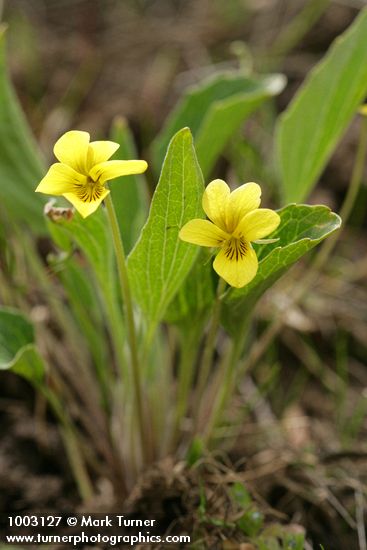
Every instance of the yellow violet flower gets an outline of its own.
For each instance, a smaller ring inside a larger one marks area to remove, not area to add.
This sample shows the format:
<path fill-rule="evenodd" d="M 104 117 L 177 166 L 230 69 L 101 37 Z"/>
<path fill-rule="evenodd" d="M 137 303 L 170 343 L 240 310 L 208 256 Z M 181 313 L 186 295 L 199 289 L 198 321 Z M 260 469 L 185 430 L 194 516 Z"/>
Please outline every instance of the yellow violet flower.
<path fill-rule="evenodd" d="M 147 168 L 147 163 L 142 160 L 109 160 L 119 147 L 117 143 L 109 141 L 99 141 L 91 142 L 89 133 L 82 131 L 68 131 L 56 143 L 54 147 L 54 153 L 59 162 L 52 165 L 36 189 L 37 192 L 53 195 L 61 195 L 71 202 L 84 219 L 95 211 L 110 191 L 105 187 L 106 181 L 122 176 L 143 173 Z"/>
<path fill-rule="evenodd" d="M 184 241 L 202 246 L 221 248 L 213 263 L 214 270 L 230 285 L 237 288 L 241 288 L 250 282 L 256 275 L 258 268 L 258 259 L 250 243 L 262 239 L 276 229 L 281 221 L 278 214 L 272 210 L 259 208 L 261 200 L 261 189 L 259 185 L 252 182 L 244 184 L 232 192 L 223 180 L 217 179 L 208 184 L 203 194 L 202 203 L 203 208 L 209 220 L 194 219 L 185 224 L 180 231 L 179 236 Z"/>

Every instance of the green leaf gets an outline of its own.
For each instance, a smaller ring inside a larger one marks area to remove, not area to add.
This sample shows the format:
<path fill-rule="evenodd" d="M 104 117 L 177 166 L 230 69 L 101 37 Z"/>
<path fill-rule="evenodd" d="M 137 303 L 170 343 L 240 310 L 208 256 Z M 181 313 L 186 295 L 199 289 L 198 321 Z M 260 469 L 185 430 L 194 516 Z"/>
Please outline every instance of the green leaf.
<path fill-rule="evenodd" d="M 240 506 L 244 509 L 248 507 L 252 503 L 252 499 L 250 494 L 242 482 L 235 482 L 230 489 L 230 494 L 234 502 Z"/>
<path fill-rule="evenodd" d="M 84 219 L 76 212 L 71 220 L 61 220 L 57 222 L 48 222 L 48 227 L 55 243 L 69 254 L 72 249 L 72 243 L 76 243 L 83 252 L 89 261 L 99 282 L 103 288 L 115 289 L 116 279 L 114 264 L 114 256 L 112 239 L 110 232 L 108 220 L 103 207 L 100 207 L 95 213 Z"/>
<path fill-rule="evenodd" d="M 264 521 L 264 517 L 262 513 L 254 507 L 252 507 L 244 513 L 236 522 L 236 524 L 247 536 L 251 537 L 255 537 L 263 526 Z"/>
<path fill-rule="evenodd" d="M 109 359 L 108 354 L 108 339 L 104 337 L 105 332 L 105 328 L 100 305 L 96 291 L 92 278 L 88 276 L 85 267 L 77 258 L 70 256 L 66 260 L 58 261 L 52 265 L 53 269 L 57 272 L 67 295 L 68 302 L 83 336 L 87 341 L 89 349 L 94 363 L 97 367 L 99 372 L 106 372 L 106 365 Z"/>
<path fill-rule="evenodd" d="M 277 152 L 286 201 L 302 201 L 309 195 L 342 135 L 355 114 L 367 91 L 367 9 L 364 9 L 345 33 L 335 41 L 323 60 L 313 69 L 287 109 L 279 119 L 276 137 Z"/>
<path fill-rule="evenodd" d="M 48 225 L 51 235 L 55 243 L 69 254 L 71 253 L 76 244 L 87 259 L 92 270 L 92 279 L 98 283 L 97 288 L 99 288 L 103 294 L 103 298 L 102 302 L 109 317 L 109 322 L 115 324 L 121 321 L 119 310 L 119 296 L 117 290 L 117 280 L 112 235 L 111 237 L 110 228 L 106 213 L 102 206 L 96 212 L 84 219 L 76 212 L 71 220 L 61 220 L 57 222 L 49 222 Z M 74 280 L 74 285 L 76 288 L 80 281 Z M 84 276 L 89 277 L 91 274 L 86 271 Z M 78 276 L 75 271 L 74 276 Z"/>
<path fill-rule="evenodd" d="M 242 124 L 246 117 L 258 107 L 265 100 L 279 93 L 285 85 L 285 78 L 281 75 L 270 75 L 266 77 L 247 78 L 236 71 L 232 71 L 218 74 L 188 89 L 170 116 L 164 128 L 153 143 L 153 158 L 156 171 L 162 162 L 169 141 L 175 132 L 184 126 L 188 126 L 194 135 L 199 162 L 205 176 L 207 176 L 231 136 Z"/>
<path fill-rule="evenodd" d="M 147 185 L 144 175 L 132 175 L 114 179 L 110 184 L 111 193 L 126 253 L 129 253 L 136 241 L 147 217 L 149 199 Z M 111 139 L 121 145 L 119 149 L 113 158 L 121 160 L 139 159 L 135 145 L 133 136 L 125 119 L 119 118 L 114 121 L 111 133 Z"/>
<path fill-rule="evenodd" d="M 216 291 L 216 281 L 215 274 L 212 268 L 211 256 L 206 249 L 200 249 L 198 256 L 185 280 L 184 284 L 180 288 L 173 300 L 169 305 L 165 314 L 165 321 L 169 323 L 179 323 L 186 319 L 190 322 L 192 318 L 196 318 L 214 302 Z"/>
<path fill-rule="evenodd" d="M 22 314 L 15 310 L 6 307 L 0 308 L 0 370 L 11 370 L 27 379 L 34 384 L 42 383 L 45 370 L 43 362 L 38 353 L 35 346 L 35 340 L 33 326 Z"/>
<path fill-rule="evenodd" d="M 0 165 L 0 199 L 2 204 L 14 220 L 26 222 L 27 226 L 38 232 L 45 232 L 43 213 L 43 201 L 41 196 L 34 191 L 44 172 L 42 163 L 37 147 L 21 109 L 12 86 L 9 80 L 6 64 L 5 43 L 5 28 L 1 26 L 0 31 Z"/>
<path fill-rule="evenodd" d="M 257 550 L 282 550 L 280 543 L 276 537 L 265 535 L 267 536 L 261 536 L 256 538 L 257 548 L 258 546 Z"/>
<path fill-rule="evenodd" d="M 198 252 L 197 248 L 181 241 L 178 236 L 179 231 L 184 224 L 191 219 L 203 216 L 201 200 L 204 189 L 202 175 L 196 157 L 190 129 L 184 128 L 174 136 L 169 146 L 158 185 L 154 194 L 148 220 L 143 229 L 140 239 L 130 255 L 128 265 L 130 280 L 135 297 L 152 325 L 158 322 L 163 316 L 168 305 L 188 274 Z"/>
<path fill-rule="evenodd" d="M 247 285 L 240 289 L 231 289 L 225 298 L 222 310 L 222 322 L 226 329 L 234 336 L 240 334 L 243 326 L 257 301 L 269 287 L 275 283 L 295 262 L 315 246 L 340 227 L 341 223 L 340 217 L 325 206 L 289 205 L 278 211 L 281 218 L 281 222 L 278 228 L 271 236 L 280 240 L 275 243 L 255 247 L 260 261 L 256 277 Z"/>
<path fill-rule="evenodd" d="M 283 546 L 284 550 L 303 550 L 304 548 L 305 538 L 304 534 L 300 533 L 298 534 L 286 533 L 285 531 L 283 539 Z"/>
<path fill-rule="evenodd" d="M 264 101 L 281 92 L 285 84 L 285 78 L 281 75 L 274 75 L 263 79 L 259 79 L 254 89 L 242 92 L 225 99 L 213 102 L 210 106 L 195 137 L 196 148 L 200 166 L 201 166 L 204 176 L 208 176 L 226 145 L 229 140 L 242 125 L 245 119 L 261 105 Z"/>
<path fill-rule="evenodd" d="M 111 232 L 105 209 L 101 206 L 96 212 L 84 219 L 76 212 L 71 220 L 62 219 L 57 222 L 47 222 L 52 237 L 57 246 L 61 247 L 69 256 L 73 251 L 76 245 L 88 262 L 82 272 L 70 263 L 71 271 L 60 278 L 65 282 L 65 288 L 73 302 L 82 276 L 88 279 L 83 293 L 79 293 L 79 315 L 83 313 L 82 303 L 87 299 L 87 294 L 94 291 L 96 299 L 89 303 L 87 313 L 92 321 L 95 314 L 99 319 L 98 302 L 105 314 L 105 320 L 114 343 L 115 352 L 122 364 L 124 363 L 123 344 L 124 325 L 117 281 L 117 273 Z M 105 342 L 98 345 L 98 338 L 92 347 L 92 351 L 96 360 L 97 368 L 99 363 L 97 347 L 101 345 L 101 353 L 106 353 Z M 86 337 L 93 337 L 93 330 L 86 330 Z M 104 334 L 99 331 L 99 337 L 104 339 Z M 65 269 L 69 268 L 65 264 Z"/>
<path fill-rule="evenodd" d="M 187 452 L 185 459 L 187 463 L 188 467 L 192 467 L 203 457 L 205 450 L 205 446 L 203 442 L 199 437 L 195 437 L 192 442 Z M 205 511 L 205 498 L 202 503 L 204 509 Z"/>

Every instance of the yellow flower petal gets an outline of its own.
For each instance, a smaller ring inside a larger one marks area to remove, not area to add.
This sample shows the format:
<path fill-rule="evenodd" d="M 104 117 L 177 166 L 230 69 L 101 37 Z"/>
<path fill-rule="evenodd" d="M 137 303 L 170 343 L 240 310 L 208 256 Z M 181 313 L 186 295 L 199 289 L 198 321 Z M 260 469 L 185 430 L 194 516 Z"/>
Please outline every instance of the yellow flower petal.
<path fill-rule="evenodd" d="M 88 166 L 90 170 L 93 166 L 102 162 L 108 161 L 111 156 L 117 151 L 120 146 L 119 144 L 111 141 L 94 141 L 89 144 L 88 153 Z"/>
<path fill-rule="evenodd" d="M 230 195 L 230 190 L 227 184 L 223 180 L 217 179 L 209 183 L 204 192 L 202 200 L 202 205 L 205 212 L 209 219 L 216 225 L 225 231 L 226 231 L 226 208 L 228 199 Z"/>
<path fill-rule="evenodd" d="M 200 245 L 200 246 L 215 247 L 221 246 L 230 236 L 218 227 L 209 221 L 201 219 L 193 219 L 183 226 L 179 233 L 179 237 L 183 240 L 190 243 Z"/>
<path fill-rule="evenodd" d="M 268 209 L 257 209 L 245 215 L 237 227 L 235 233 L 238 236 L 242 234 L 247 241 L 254 241 L 265 237 L 274 231 L 278 226 L 280 222 L 280 218 L 278 214 L 272 210 Z"/>
<path fill-rule="evenodd" d="M 86 175 L 87 160 L 87 156 L 90 137 L 89 133 L 82 131 L 69 131 L 64 134 L 56 143 L 54 147 L 54 154 L 60 162 L 68 165 L 78 172 Z"/>
<path fill-rule="evenodd" d="M 227 283 L 233 287 L 240 288 L 249 283 L 256 275 L 258 267 L 258 262 L 256 254 L 249 244 L 247 244 L 247 251 L 243 254 L 232 254 L 231 248 L 233 244 L 231 241 L 226 246 L 222 248 L 216 257 L 213 264 L 214 269 Z"/>
<path fill-rule="evenodd" d="M 99 198 L 95 201 L 85 202 L 81 200 L 73 193 L 64 193 L 64 197 L 72 204 L 81 215 L 84 219 L 85 218 L 94 212 L 95 212 L 105 197 L 109 194 L 109 190 L 105 189 Z"/>
<path fill-rule="evenodd" d="M 51 166 L 46 174 L 37 187 L 35 191 L 54 195 L 61 195 L 67 192 L 73 192 L 76 186 L 84 185 L 87 179 L 87 178 L 66 164 L 56 163 Z"/>
<path fill-rule="evenodd" d="M 90 170 L 89 174 L 95 181 L 99 180 L 103 184 L 107 181 L 122 176 L 144 173 L 148 166 L 146 162 L 142 160 L 126 160 L 122 161 L 118 160 L 113 160 L 100 163 L 96 165 Z"/>
<path fill-rule="evenodd" d="M 256 209 L 259 207 L 261 200 L 261 189 L 259 185 L 253 182 L 250 182 L 242 185 L 232 192 L 229 198 L 227 206 L 226 219 L 227 227 L 228 231 L 234 231 L 240 221 L 247 213 Z"/>

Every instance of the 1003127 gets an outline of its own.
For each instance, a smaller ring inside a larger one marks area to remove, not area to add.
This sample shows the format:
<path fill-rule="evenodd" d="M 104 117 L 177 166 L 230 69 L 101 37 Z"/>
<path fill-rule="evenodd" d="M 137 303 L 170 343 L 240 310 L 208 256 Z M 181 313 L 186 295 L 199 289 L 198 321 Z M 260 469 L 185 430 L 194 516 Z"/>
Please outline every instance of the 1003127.
<path fill-rule="evenodd" d="M 9 527 L 26 527 L 35 526 L 50 527 L 58 527 L 63 517 L 49 515 L 45 516 L 29 515 L 20 516 L 22 515 L 17 515 L 15 516 L 8 516 L 9 522 Z"/>

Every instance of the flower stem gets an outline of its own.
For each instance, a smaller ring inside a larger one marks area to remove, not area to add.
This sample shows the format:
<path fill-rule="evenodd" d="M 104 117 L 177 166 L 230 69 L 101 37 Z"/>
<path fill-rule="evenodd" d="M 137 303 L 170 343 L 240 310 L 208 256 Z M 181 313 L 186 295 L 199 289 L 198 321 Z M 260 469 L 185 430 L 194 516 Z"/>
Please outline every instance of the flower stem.
<path fill-rule="evenodd" d="M 212 407 L 207 420 L 204 435 L 204 441 L 207 445 L 213 436 L 213 432 L 217 425 L 231 396 L 232 396 L 236 381 L 237 368 L 242 349 L 242 338 L 231 342 L 231 351 L 227 356 L 223 357 L 219 366 L 216 384 L 217 391 L 214 398 Z"/>
<path fill-rule="evenodd" d="M 210 323 L 202 359 L 200 366 L 197 388 L 195 398 L 196 404 L 196 412 L 194 422 L 194 431 L 197 432 L 199 425 L 200 410 L 202 399 L 209 376 L 213 357 L 216 338 L 219 327 L 221 303 L 221 298 L 226 286 L 226 282 L 220 277 L 218 284 L 215 303 L 214 304 Z"/>
<path fill-rule="evenodd" d="M 148 456 L 147 441 L 145 427 L 145 419 L 143 406 L 141 374 L 138 355 L 137 342 L 131 294 L 130 289 L 125 254 L 117 218 L 110 193 L 105 199 L 105 203 L 112 233 L 120 283 L 124 304 L 125 314 L 127 326 L 127 334 L 131 356 L 132 375 L 137 414 L 143 460 L 147 462 Z"/>

